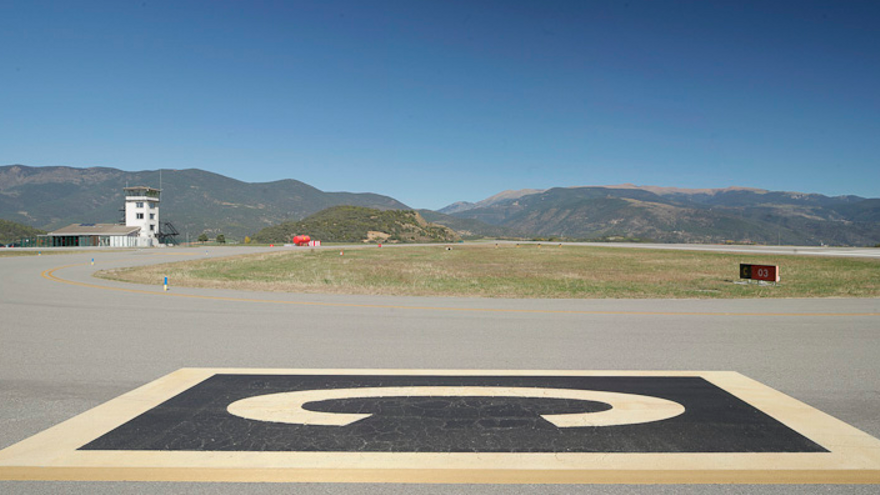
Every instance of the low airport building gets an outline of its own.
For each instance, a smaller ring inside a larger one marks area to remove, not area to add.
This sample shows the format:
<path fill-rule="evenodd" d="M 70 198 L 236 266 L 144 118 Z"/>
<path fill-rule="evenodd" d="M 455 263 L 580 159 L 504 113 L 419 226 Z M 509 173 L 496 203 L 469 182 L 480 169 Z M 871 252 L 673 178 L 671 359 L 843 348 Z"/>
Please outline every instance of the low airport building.
<path fill-rule="evenodd" d="M 74 224 L 52 232 L 46 235 L 44 246 L 49 247 L 74 247 L 91 246 L 122 247 L 137 247 L 141 227 L 110 224 L 84 224 Z"/>

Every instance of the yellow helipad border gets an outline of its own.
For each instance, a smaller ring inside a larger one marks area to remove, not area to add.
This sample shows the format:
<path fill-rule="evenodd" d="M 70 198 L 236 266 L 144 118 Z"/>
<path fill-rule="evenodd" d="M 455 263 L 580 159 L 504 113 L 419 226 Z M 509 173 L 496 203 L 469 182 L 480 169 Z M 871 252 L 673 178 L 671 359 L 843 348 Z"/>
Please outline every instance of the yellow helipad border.
<path fill-rule="evenodd" d="M 735 372 L 660 371 L 341 370 L 287 369 L 211 369 L 183 368 L 10 447 L 0 452 L 0 480 L 79 480 L 307 482 L 500 483 L 880 483 L 880 440 L 794 399 Z M 381 453 L 77 451 L 79 447 L 218 373 L 229 374 L 376 374 L 496 376 L 503 375 L 556 376 L 678 376 L 701 377 L 754 406 L 830 451 L 826 453 L 711 453 L 564 453 L 560 454 L 458 453 Z"/>

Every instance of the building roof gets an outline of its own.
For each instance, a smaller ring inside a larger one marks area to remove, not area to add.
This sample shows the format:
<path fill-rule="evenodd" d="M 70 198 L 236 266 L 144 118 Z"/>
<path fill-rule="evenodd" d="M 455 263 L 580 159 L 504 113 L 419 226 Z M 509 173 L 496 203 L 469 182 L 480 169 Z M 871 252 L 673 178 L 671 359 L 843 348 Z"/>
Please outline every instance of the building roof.
<path fill-rule="evenodd" d="M 161 189 L 151 187 L 147 186 L 128 186 L 123 188 L 125 191 L 134 190 L 145 190 L 152 191 L 161 192 Z"/>
<path fill-rule="evenodd" d="M 132 197 L 145 197 L 159 199 L 162 190 L 146 186 L 132 186 L 123 188 L 125 192 L 127 198 Z"/>
<path fill-rule="evenodd" d="M 50 236 L 75 236 L 98 235 L 118 235 L 127 236 L 140 230 L 140 226 L 129 226 L 114 224 L 94 224 L 84 223 L 82 224 L 73 224 L 49 233 Z"/>

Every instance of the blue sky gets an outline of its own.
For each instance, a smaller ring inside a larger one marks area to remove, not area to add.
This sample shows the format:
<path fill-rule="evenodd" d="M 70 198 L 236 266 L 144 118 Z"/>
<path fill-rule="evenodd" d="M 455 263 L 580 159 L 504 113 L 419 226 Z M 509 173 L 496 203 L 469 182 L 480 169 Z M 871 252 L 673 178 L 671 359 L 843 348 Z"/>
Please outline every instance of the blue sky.
<path fill-rule="evenodd" d="M 0 1 L 0 164 L 102 166 L 131 170 L 196 167 L 253 183 L 294 178 L 327 191 L 375 192 L 392 196 L 413 207 L 439 208 L 458 200 L 476 201 L 507 189 L 630 183 L 682 187 L 750 186 L 770 189 L 880 197 L 880 2 L 873 1 L 496 1 L 160 1 L 54 2 Z"/>

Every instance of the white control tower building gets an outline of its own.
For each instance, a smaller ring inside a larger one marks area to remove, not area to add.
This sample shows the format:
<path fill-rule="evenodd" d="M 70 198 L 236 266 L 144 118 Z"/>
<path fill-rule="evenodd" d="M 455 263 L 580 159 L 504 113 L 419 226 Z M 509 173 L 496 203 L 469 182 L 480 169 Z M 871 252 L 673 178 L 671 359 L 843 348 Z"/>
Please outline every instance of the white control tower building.
<path fill-rule="evenodd" d="M 124 187 L 126 197 L 125 204 L 125 225 L 130 227 L 139 226 L 140 230 L 137 240 L 138 247 L 158 246 L 159 216 L 160 189 L 142 186 Z"/>

